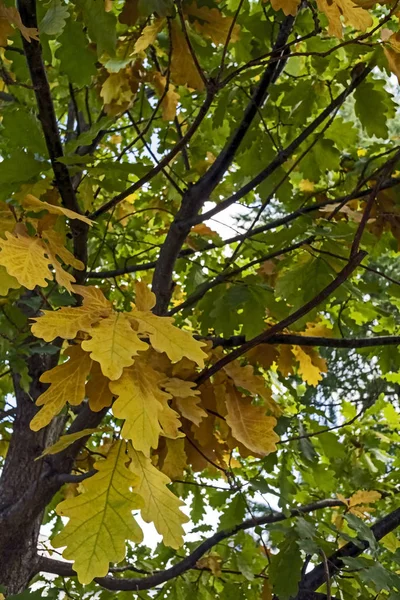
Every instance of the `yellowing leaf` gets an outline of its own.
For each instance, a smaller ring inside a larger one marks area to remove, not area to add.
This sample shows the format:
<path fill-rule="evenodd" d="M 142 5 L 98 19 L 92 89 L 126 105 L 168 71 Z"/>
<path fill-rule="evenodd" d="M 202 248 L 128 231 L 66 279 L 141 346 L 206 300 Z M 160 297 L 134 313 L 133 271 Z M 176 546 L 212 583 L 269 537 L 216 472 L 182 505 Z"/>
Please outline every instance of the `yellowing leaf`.
<path fill-rule="evenodd" d="M 0 266 L 0 296 L 6 296 L 10 289 L 16 289 L 20 287 L 20 285 L 17 279 L 8 273 L 4 266 Z"/>
<path fill-rule="evenodd" d="M 91 226 L 94 223 L 90 219 L 83 215 L 77 213 L 69 209 L 64 208 L 60 206 L 54 205 L 47 202 L 43 201 L 36 197 L 31 194 L 27 194 L 23 201 L 23 205 L 27 207 L 30 210 L 35 211 L 39 211 L 46 210 L 52 214 L 63 215 L 70 219 L 74 219 L 82 221 Z"/>
<path fill-rule="evenodd" d="M 315 183 L 307 179 L 304 179 L 299 182 L 299 189 L 303 192 L 308 192 L 310 193 L 314 191 L 315 189 Z M 294 13 L 289 13 L 292 14 Z"/>
<path fill-rule="evenodd" d="M 72 253 L 64 246 L 64 242 L 61 235 L 58 232 L 51 229 L 43 231 L 42 236 L 45 240 L 49 248 L 53 254 L 59 256 L 64 263 L 73 267 L 78 270 L 82 270 L 86 267 L 80 260 L 76 259 Z M 52 262 L 54 266 L 54 261 L 52 261 Z"/>
<path fill-rule="evenodd" d="M 122 431 L 123 438 L 131 440 L 134 448 L 149 457 L 151 448 L 157 448 L 161 431 L 160 420 L 160 415 L 163 410 L 163 400 L 167 401 L 171 396 L 162 391 L 158 385 L 163 376 L 158 373 L 144 362 L 136 361 L 133 367 L 125 370 L 121 378 L 117 381 L 110 383 L 110 390 L 118 397 L 113 406 L 113 413 L 118 418 L 125 419 Z"/>
<path fill-rule="evenodd" d="M 241 366 L 238 361 L 234 361 L 225 367 L 225 371 L 233 380 L 236 386 L 246 389 L 253 395 L 261 397 L 264 401 L 264 411 L 279 416 L 282 412 L 282 411 L 278 404 L 272 398 L 271 390 L 266 387 L 266 383 L 264 379 L 261 375 L 255 375 L 253 367 L 251 365 Z"/>
<path fill-rule="evenodd" d="M 171 38 L 172 46 L 171 69 L 171 77 L 174 83 L 178 85 L 186 85 L 191 88 L 201 91 L 204 89 L 204 83 L 195 65 L 184 35 L 179 26 L 174 20 L 171 25 Z"/>
<path fill-rule="evenodd" d="M 13 235 L 6 231 L 6 240 L 0 239 L 0 265 L 4 266 L 9 274 L 17 279 L 20 284 L 30 290 L 33 290 L 36 286 L 47 287 L 48 283 L 46 279 L 50 280 L 53 278 L 49 267 L 50 262 L 46 255 L 46 250 L 42 242 L 39 238 L 25 235 Z"/>
<path fill-rule="evenodd" d="M 222 562 L 223 562 L 222 558 L 219 554 L 215 552 L 211 552 L 211 553 L 197 561 L 196 566 L 197 568 L 210 570 L 215 577 L 218 577 L 222 574 L 221 570 Z"/>
<path fill-rule="evenodd" d="M 277 422 L 275 418 L 265 415 L 265 407 L 252 405 L 251 400 L 238 392 L 232 385 L 228 385 L 226 391 L 226 404 L 227 412 L 226 421 L 232 431 L 233 436 L 250 450 L 258 455 L 264 456 L 276 451 L 276 444 L 280 439 L 273 429 Z"/>
<path fill-rule="evenodd" d="M 286 345 L 280 345 L 279 350 L 278 369 L 285 378 L 293 373 L 293 355 L 290 346 Z"/>
<path fill-rule="evenodd" d="M 139 325 L 139 332 L 148 335 L 153 348 L 159 352 L 165 352 L 173 364 L 185 357 L 196 362 L 202 369 L 206 355 L 201 349 L 204 344 L 194 339 L 192 335 L 188 332 L 180 329 L 173 325 L 173 319 L 168 317 L 159 317 L 149 312 L 139 311 L 133 311 L 128 315 Z"/>
<path fill-rule="evenodd" d="M 134 357 L 139 351 L 143 351 L 147 349 L 148 345 L 140 339 L 138 335 L 132 328 L 129 318 L 123 313 L 114 313 L 87 330 L 92 339 L 86 340 L 82 344 L 82 348 L 86 351 L 91 353 L 91 358 L 100 363 L 103 374 L 111 380 L 116 380 L 121 377 L 123 369 L 133 364 Z"/>
<path fill-rule="evenodd" d="M 42 407 L 32 420 L 29 427 L 33 430 L 37 431 L 49 424 L 53 417 L 59 413 L 64 407 L 67 402 L 75 406 L 80 404 L 83 400 L 85 396 L 85 382 L 90 370 L 91 365 L 91 361 L 87 354 L 84 353 L 79 346 L 71 346 L 65 353 L 70 357 L 67 362 L 57 366 L 41 375 L 40 380 L 43 383 L 51 383 L 50 387 L 42 394 L 37 399 L 36 404 Z"/>
<path fill-rule="evenodd" d="M 207 413 L 198 405 L 201 401 L 199 390 L 195 389 L 196 385 L 194 382 L 182 380 L 177 378 L 169 378 L 167 383 L 164 383 L 163 386 L 175 399 L 176 406 L 181 414 L 196 425 L 199 425 L 203 418 L 207 417 Z"/>
<path fill-rule="evenodd" d="M 86 286 L 74 285 L 73 288 L 74 292 L 83 297 L 83 308 L 101 317 L 106 317 L 112 313 L 112 305 L 105 297 L 102 291 L 98 288 L 94 286 Z"/>
<path fill-rule="evenodd" d="M 315 386 L 322 380 L 321 370 L 318 365 L 313 364 L 311 357 L 304 349 L 299 346 L 292 346 L 292 352 L 296 358 L 299 363 L 298 372 L 301 376 L 303 380 L 310 385 Z"/>
<path fill-rule="evenodd" d="M 381 498 L 381 494 L 376 491 L 358 491 L 349 498 L 349 508 L 362 504 L 367 504 L 372 503 L 377 501 Z"/>
<path fill-rule="evenodd" d="M 111 449 L 106 459 L 96 463 L 95 467 L 99 472 L 84 482 L 85 493 L 61 502 L 56 509 L 58 514 L 69 518 L 67 525 L 53 540 L 53 547 L 66 547 L 63 553 L 64 558 L 74 560 L 74 568 L 77 572 L 80 583 L 85 584 L 89 583 L 96 577 L 105 576 L 109 569 L 109 563 L 123 561 L 126 552 L 125 541 L 130 540 L 139 543 L 142 539 L 142 533 L 132 514 L 132 510 L 139 508 L 141 501 L 131 490 L 137 483 L 138 479 L 126 466 L 127 458 L 125 451 L 125 442 L 118 442 Z"/>
<path fill-rule="evenodd" d="M 384 46 L 384 53 L 386 57 L 390 71 L 395 75 L 400 83 L 400 53 L 396 52 L 393 48 Z"/>
<path fill-rule="evenodd" d="M 94 362 L 90 373 L 90 379 L 86 385 L 86 395 L 88 399 L 90 409 L 94 412 L 98 412 L 104 408 L 111 405 L 112 401 L 113 395 L 109 388 L 109 380 L 103 374 L 99 363 Z"/>
<path fill-rule="evenodd" d="M 141 52 L 145 50 L 154 43 L 156 39 L 158 34 L 163 27 L 165 23 L 165 19 L 156 19 L 153 23 L 145 27 L 142 32 L 140 36 L 136 42 L 134 48 L 134 52 L 137 53 Z"/>
<path fill-rule="evenodd" d="M 185 439 L 165 439 L 165 448 L 162 454 L 160 470 L 171 480 L 175 480 L 183 476 L 184 471 L 187 465 L 187 457 L 185 451 Z"/>
<path fill-rule="evenodd" d="M 105 431 L 105 429 L 95 428 L 89 428 L 77 432 L 72 434 L 67 434 L 60 437 L 58 441 L 54 444 L 46 448 L 42 454 L 35 460 L 37 460 L 47 455 L 51 455 L 56 454 L 62 451 L 67 448 L 76 441 L 83 438 L 91 435 L 98 432 Z"/>
<path fill-rule="evenodd" d="M 329 0 L 317 0 L 317 6 L 320 11 L 324 12 L 329 22 L 328 33 L 339 38 L 343 38 L 343 25 L 341 17 L 343 17 L 345 23 L 350 25 L 358 30 L 364 31 L 373 24 L 373 20 L 371 16 L 367 11 L 360 7 L 351 0 L 334 0 L 330 3 Z"/>
<path fill-rule="evenodd" d="M 21 17 L 17 9 L 11 6 L 9 7 L 0 2 L 0 19 L 4 19 L 14 26 L 19 29 L 24 38 L 29 42 L 33 39 L 39 41 L 38 32 L 37 28 L 27 28 L 22 22 Z"/>
<path fill-rule="evenodd" d="M 155 72 L 152 77 L 152 81 L 159 97 L 162 98 L 161 105 L 163 121 L 173 120 L 176 115 L 176 111 L 180 96 L 175 90 L 175 87 L 170 81 L 167 90 L 167 78 L 158 72 Z"/>
<path fill-rule="evenodd" d="M 110 73 L 108 77 L 103 83 L 100 94 L 104 101 L 105 109 L 106 113 L 110 115 L 117 115 L 130 107 L 135 97 L 139 84 L 139 80 L 136 76 L 132 68 L 128 67 L 116 73 Z"/>
<path fill-rule="evenodd" d="M 380 540 L 380 544 L 381 544 L 388 550 L 393 553 L 397 552 L 396 551 L 400 546 L 400 540 L 399 540 L 394 532 L 391 532 L 385 536 Z"/>
<path fill-rule="evenodd" d="M 155 306 L 156 300 L 155 294 L 151 291 L 145 282 L 141 281 L 136 283 L 135 288 L 135 300 L 136 308 L 140 311 L 150 311 Z"/>
<path fill-rule="evenodd" d="M 92 313 L 82 307 L 63 307 L 56 311 L 48 311 L 44 310 L 42 316 L 31 319 L 36 321 L 31 328 L 33 335 L 46 341 L 49 342 L 58 337 L 65 339 L 74 339 L 79 331 L 84 331 L 89 329 L 93 322 L 97 321 L 100 317 L 96 313 Z"/>
<path fill-rule="evenodd" d="M 300 0 L 271 0 L 271 4 L 274 10 L 282 10 L 285 15 L 291 15 L 296 16 L 297 12 L 300 2 Z"/>
<path fill-rule="evenodd" d="M 141 509 L 141 515 L 144 521 L 149 523 L 153 522 L 155 527 L 159 534 L 163 536 L 163 540 L 164 544 L 173 548 L 179 548 L 183 542 L 184 529 L 181 525 L 189 520 L 187 516 L 179 509 L 184 503 L 174 495 L 166 486 L 170 483 L 170 479 L 153 466 L 150 459 L 145 457 L 142 453 L 135 450 L 130 445 L 129 454 L 132 460 L 129 468 L 139 479 L 139 484 L 135 488 L 135 492 L 144 500 L 144 505 Z"/>
<path fill-rule="evenodd" d="M 210 38 L 217 45 L 226 43 L 230 31 L 231 29 L 230 42 L 235 44 L 239 39 L 240 31 L 240 27 L 237 23 L 232 27 L 233 18 L 225 16 L 216 8 L 209 8 L 206 6 L 198 7 L 195 1 L 189 6 L 185 7 L 185 12 L 192 17 L 195 17 L 194 24 L 194 28 L 202 35 Z"/>

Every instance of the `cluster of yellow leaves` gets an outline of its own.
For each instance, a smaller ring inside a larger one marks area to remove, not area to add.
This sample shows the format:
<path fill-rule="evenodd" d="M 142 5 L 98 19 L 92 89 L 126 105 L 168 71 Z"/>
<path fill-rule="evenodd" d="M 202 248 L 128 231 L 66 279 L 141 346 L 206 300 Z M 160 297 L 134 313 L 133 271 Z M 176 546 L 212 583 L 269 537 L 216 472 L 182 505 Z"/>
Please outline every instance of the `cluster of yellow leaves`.
<path fill-rule="evenodd" d="M 104 109 L 107 114 L 113 116 L 122 113 L 130 108 L 134 100 L 139 87 L 141 76 L 140 72 L 136 64 L 131 65 L 116 72 L 109 73 L 101 88 L 100 94 L 104 103 Z"/>
<path fill-rule="evenodd" d="M 347 511 L 362 519 L 366 518 L 367 515 L 375 510 L 374 508 L 369 506 L 369 504 L 376 502 L 381 498 L 381 494 L 376 491 L 365 491 L 359 490 L 348 499 L 347 499 L 341 494 L 337 494 L 338 499 L 342 501 L 345 505 Z"/>
<path fill-rule="evenodd" d="M 180 509 L 183 504 L 167 487 L 171 480 L 156 468 L 147 457 L 122 440 L 112 445 L 105 459 L 95 463 L 96 474 L 84 481 L 82 493 L 64 500 L 57 507 L 58 514 L 69 518 L 67 525 L 53 540 L 53 547 L 66 547 L 63 554 L 65 558 L 74 560 L 74 567 L 82 584 L 90 583 L 94 577 L 107 575 L 110 562 L 120 562 L 125 556 L 125 540 L 141 543 L 143 536 L 141 530 L 131 512 L 139 509 L 144 522 L 153 522 L 157 530 L 163 537 L 164 543 L 176 549 L 182 544 L 183 529 L 182 524 L 188 521 L 187 517 Z"/>
<path fill-rule="evenodd" d="M 329 34 L 339 38 L 343 38 L 343 27 L 342 16 L 345 24 L 352 26 L 355 30 L 366 31 L 373 23 L 373 19 L 369 13 L 351 0 L 317 0 L 318 9 L 325 14 L 329 22 L 328 29 Z M 295 16 L 298 10 L 300 4 L 300 0 L 271 0 L 272 7 L 276 10 L 282 9 L 285 14 Z"/>
<path fill-rule="evenodd" d="M 72 284 L 76 279 L 63 268 L 61 262 L 78 270 L 82 270 L 85 266 L 65 247 L 63 236 L 54 229 L 54 225 L 58 216 L 65 216 L 71 219 L 78 219 L 86 223 L 91 224 L 89 219 L 70 210 L 42 201 L 28 193 L 22 200 L 22 204 L 25 209 L 31 212 L 47 211 L 48 215 L 40 220 L 34 219 L 29 219 L 30 224 L 36 225 L 37 234 L 31 236 L 23 222 L 16 222 L 13 214 L 9 207 L 3 203 L 0 208 L 0 220 L 4 237 L 0 241 L 0 294 L 5 295 L 10 288 L 16 288 L 21 285 L 31 290 L 37 286 L 46 287 L 54 277 L 59 285 L 72 292 Z"/>
<path fill-rule="evenodd" d="M 63 307 L 55 311 L 43 311 L 43 315 L 33 319 L 32 334 L 49 342 L 59 337 L 72 342 L 63 353 L 68 360 L 41 375 L 41 382 L 51 384 L 36 400 L 40 409 L 31 422 L 31 428 L 36 431 L 46 426 L 68 403 L 76 407 L 86 399 L 94 412 L 111 405 L 114 416 L 123 421 L 121 436 L 126 441 L 113 445 L 105 460 L 95 465 L 98 473 L 81 484 L 79 494 L 67 499 L 58 506 L 59 513 L 69 518 L 67 526 L 55 539 L 55 546 L 67 546 L 64 557 L 74 559 L 80 580 L 85 583 L 106 573 L 109 561 L 119 561 L 124 556 L 125 540 L 139 541 L 141 534 L 131 516 L 131 510 L 140 509 L 143 520 L 153 523 L 167 545 L 177 548 L 182 542 L 183 524 L 187 519 L 181 509 L 181 503 L 166 487 L 170 480 L 178 478 L 189 463 L 196 470 L 209 466 L 209 462 L 226 467 L 233 449 L 238 448 L 243 455 L 263 456 L 275 451 L 279 439 L 274 429 L 281 410 L 274 400 L 264 377 L 256 373 L 251 365 L 243 366 L 238 362 L 230 363 L 216 377 L 197 388 L 194 380 L 198 367 L 204 368 L 204 359 L 217 360 L 221 353 L 194 339 L 190 333 L 176 327 L 171 318 L 155 316 L 151 311 L 156 297 L 142 281 L 136 285 L 135 304 L 130 312 L 117 312 L 97 287 L 73 286 L 73 291 L 84 298 L 80 307 Z M 86 430 L 79 436 L 63 436 L 47 453 L 60 451 L 78 439 L 90 434 L 92 430 Z M 110 527 L 116 536 L 112 546 L 108 534 Z"/>

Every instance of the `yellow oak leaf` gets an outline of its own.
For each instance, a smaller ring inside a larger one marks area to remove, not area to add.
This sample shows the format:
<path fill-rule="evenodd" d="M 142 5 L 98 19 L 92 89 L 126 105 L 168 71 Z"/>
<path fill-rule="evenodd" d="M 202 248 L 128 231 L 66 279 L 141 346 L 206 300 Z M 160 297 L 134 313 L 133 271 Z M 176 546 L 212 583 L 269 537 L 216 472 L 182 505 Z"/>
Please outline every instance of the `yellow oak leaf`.
<path fill-rule="evenodd" d="M 259 365 L 265 369 L 270 369 L 274 362 L 277 363 L 279 354 L 277 349 L 273 345 L 263 344 L 258 346 L 257 346 L 245 354 L 245 358 L 252 364 Z"/>
<path fill-rule="evenodd" d="M 269 412 L 274 415 L 279 416 L 282 412 L 282 410 L 277 403 L 273 400 L 271 390 L 266 385 L 265 378 L 261 375 L 256 375 L 252 366 L 250 365 L 241 366 L 238 361 L 234 361 L 225 367 L 224 370 L 234 382 L 236 386 L 246 389 L 253 395 L 258 396 L 264 400 L 264 410 Z"/>
<path fill-rule="evenodd" d="M 91 336 L 91 340 L 85 340 L 82 344 L 82 348 L 87 352 L 89 352 L 92 359 L 100 363 L 103 374 L 111 380 L 116 380 L 120 378 L 124 368 L 133 364 L 134 358 L 139 352 L 147 349 L 149 345 L 140 339 L 136 331 L 133 330 L 129 319 L 124 313 L 113 313 L 85 331 Z"/>
<path fill-rule="evenodd" d="M 30 428 L 35 432 L 46 426 L 50 423 L 54 416 L 58 414 L 64 407 L 68 401 L 68 403 L 75 406 L 80 404 L 84 400 L 85 394 L 85 382 L 91 367 L 91 361 L 87 354 L 81 350 L 80 346 L 76 345 L 68 348 L 65 353 L 69 356 L 69 361 L 57 366 L 50 370 L 43 373 L 40 378 L 40 382 L 51 384 L 49 388 L 39 396 L 36 402 L 37 406 L 42 406 L 41 410 L 35 415 L 30 424 Z"/>
<path fill-rule="evenodd" d="M 105 112 L 110 115 L 116 115 L 128 109 L 131 105 L 136 95 L 139 84 L 139 80 L 136 76 L 134 70 L 128 67 L 116 73 L 110 73 L 102 86 L 100 94 L 103 99 L 105 107 Z"/>
<path fill-rule="evenodd" d="M 161 462 L 160 469 L 169 479 L 174 480 L 178 479 L 183 476 L 184 471 L 187 466 L 187 456 L 185 452 L 185 439 L 165 439 L 165 446 L 160 456 Z"/>
<path fill-rule="evenodd" d="M 34 460 L 38 460 L 47 455 L 53 455 L 59 453 L 67 448 L 76 441 L 84 437 L 88 437 L 94 433 L 110 430 L 110 428 L 88 428 L 71 434 L 67 434 L 60 437 L 57 442 L 50 446 L 46 448 L 42 454 Z"/>
<path fill-rule="evenodd" d="M 291 15 L 296 16 L 300 2 L 300 0 L 271 0 L 271 4 L 274 10 L 279 11 L 277 10 L 282 10 L 286 16 Z"/>
<path fill-rule="evenodd" d="M 339 38 L 343 38 L 343 25 L 342 18 L 343 16 L 344 23 L 353 27 L 357 30 L 366 31 L 373 23 L 372 16 L 365 10 L 356 4 L 351 0 L 334 0 L 331 2 L 328 0 L 317 0 L 317 6 L 320 11 L 325 13 L 329 23 L 328 30 L 329 34 Z"/>
<path fill-rule="evenodd" d="M 123 561 L 126 552 L 125 541 L 130 540 L 140 544 L 142 540 L 142 533 L 132 514 L 132 510 L 138 509 L 142 504 L 142 500 L 131 490 L 138 484 L 138 477 L 126 467 L 127 457 L 125 449 L 126 443 L 122 441 L 113 445 L 105 460 L 97 461 L 94 466 L 98 472 L 84 482 L 84 493 L 61 502 L 56 509 L 58 514 L 69 519 L 68 523 L 52 542 L 55 548 L 66 546 L 63 557 L 74 561 L 74 566 L 81 584 L 88 584 L 96 577 L 105 576 L 109 569 L 109 563 Z"/>
<path fill-rule="evenodd" d="M 307 193 L 311 193 L 314 192 L 315 188 L 315 183 L 307 179 L 302 179 L 299 183 L 299 189 L 303 192 Z"/>
<path fill-rule="evenodd" d="M 222 573 L 221 568 L 223 561 L 222 557 L 216 552 L 211 552 L 206 556 L 197 561 L 196 566 L 197 568 L 210 570 L 215 577 L 219 577 Z"/>
<path fill-rule="evenodd" d="M 88 399 L 90 409 L 94 412 L 99 412 L 104 408 L 111 405 L 113 397 L 113 395 L 109 388 L 109 379 L 104 376 L 101 370 L 100 364 L 94 361 L 90 374 L 90 378 L 86 385 L 86 395 Z"/>
<path fill-rule="evenodd" d="M 187 398 L 187 397 L 200 395 L 200 390 L 196 389 L 196 383 L 191 381 L 184 380 L 173 377 L 174 378 L 169 378 L 163 383 L 163 387 L 173 396 L 176 398 Z"/>
<path fill-rule="evenodd" d="M 105 297 L 102 291 L 98 288 L 94 286 L 88 286 L 74 285 L 73 288 L 74 292 L 83 297 L 83 306 L 86 310 L 96 314 L 99 317 L 106 317 L 110 315 L 112 311 L 112 304 Z"/>
<path fill-rule="evenodd" d="M 11 6 L 9 7 L 0 2 L 0 19 L 4 19 L 14 26 L 19 29 L 23 37 L 29 42 L 33 39 L 39 42 L 38 31 L 36 28 L 29 28 L 25 26 L 22 22 L 21 17 L 17 9 Z"/>
<path fill-rule="evenodd" d="M 300 334 L 306 336 L 327 337 L 332 337 L 332 329 L 329 329 L 325 324 L 321 323 L 307 323 L 305 331 Z"/>
<path fill-rule="evenodd" d="M 135 302 L 137 310 L 142 311 L 150 311 L 155 306 L 156 302 L 156 298 L 155 294 L 151 291 L 145 282 L 141 281 L 136 283 L 135 288 Z"/>
<path fill-rule="evenodd" d="M 4 266 L 0 266 L 0 296 L 6 296 L 10 289 L 16 289 L 20 287 L 20 285 L 17 279 L 8 273 Z"/>
<path fill-rule="evenodd" d="M 277 422 L 275 418 L 265 414 L 265 407 L 253 405 L 250 398 L 246 397 L 239 393 L 233 385 L 227 385 L 226 390 L 226 406 L 227 410 L 226 421 L 232 431 L 233 436 L 247 448 L 258 455 L 264 456 L 276 451 L 276 444 L 279 440 L 279 436 L 273 430 Z"/>
<path fill-rule="evenodd" d="M 293 355 L 290 346 L 286 345 L 281 345 L 279 348 L 279 357 L 277 365 L 279 370 L 284 377 L 286 377 L 293 374 Z"/>
<path fill-rule="evenodd" d="M 206 356 L 202 349 L 203 343 L 195 340 L 189 332 L 179 329 L 173 325 L 173 319 L 168 317 L 159 317 L 149 312 L 141 311 L 133 311 L 128 315 L 134 322 L 138 324 L 139 332 L 148 335 L 153 348 L 159 352 L 165 352 L 171 361 L 175 363 L 185 357 L 196 362 L 202 369 L 204 366 L 204 360 Z"/>
<path fill-rule="evenodd" d="M 139 482 L 134 491 L 143 499 L 145 505 L 141 509 L 141 515 L 144 521 L 149 523 L 153 522 L 156 529 L 160 535 L 162 535 L 164 544 L 176 549 L 180 547 L 183 543 L 184 530 L 182 524 L 189 521 L 188 517 L 180 510 L 184 503 L 173 494 L 167 487 L 170 482 L 169 478 L 154 467 L 150 459 L 144 456 L 144 454 L 135 450 L 132 446 L 129 446 L 129 454 L 131 461 L 129 468 L 139 479 Z"/>
<path fill-rule="evenodd" d="M 325 365 L 325 369 L 319 368 L 324 365 L 324 362 L 318 365 L 313 363 L 312 359 L 309 353 L 305 351 L 306 350 L 299 346 L 292 346 L 292 352 L 296 358 L 299 364 L 298 371 L 304 382 L 308 383 L 308 384 L 313 386 L 317 386 L 322 379 L 321 371 L 326 371 L 326 362 Z"/>
<path fill-rule="evenodd" d="M 363 504 L 367 504 L 372 503 L 377 501 L 381 498 L 381 494 L 376 491 L 365 491 L 359 490 L 349 498 L 349 507 L 351 508 L 358 505 Z"/>
<path fill-rule="evenodd" d="M 158 34 L 162 29 L 165 23 L 165 19 L 156 19 L 154 22 L 144 28 L 140 36 L 137 40 L 134 47 L 134 52 L 137 53 L 142 52 L 155 42 Z"/>
<path fill-rule="evenodd" d="M 221 44 L 225 44 L 230 32 L 230 42 L 234 43 L 238 41 L 240 36 L 240 26 L 236 24 L 232 26 L 233 18 L 225 16 L 216 8 L 209 8 L 206 6 L 199 7 L 195 1 L 189 6 L 185 7 L 185 12 L 195 19 L 193 24 L 195 29 L 202 35 L 211 39 L 213 43 L 217 45 Z"/>
<path fill-rule="evenodd" d="M 180 96 L 175 90 L 175 86 L 169 82 L 167 87 L 167 78 L 157 71 L 152 76 L 151 80 L 161 101 L 162 117 L 164 121 L 174 120 Z"/>
<path fill-rule="evenodd" d="M 384 45 L 384 53 L 386 57 L 390 71 L 396 76 L 400 83 L 400 53 L 396 51 L 392 48 Z"/>
<path fill-rule="evenodd" d="M 184 35 L 178 24 L 172 20 L 171 29 L 172 55 L 171 60 L 171 77 L 174 83 L 178 85 L 186 85 L 191 88 L 201 91 L 204 89 L 204 83 L 195 65 Z"/>
<path fill-rule="evenodd" d="M 63 307 L 55 311 L 50 311 L 44 310 L 42 316 L 31 319 L 36 321 L 32 326 L 31 330 L 34 336 L 43 339 L 48 343 L 58 337 L 65 339 L 74 339 L 77 335 L 78 331 L 84 331 L 89 330 L 92 324 L 100 319 L 100 316 L 94 312 L 94 313 L 84 307 Z"/>
<path fill-rule="evenodd" d="M 57 231 L 50 229 L 43 231 L 42 237 L 46 242 L 50 250 L 54 255 L 59 257 L 66 265 L 69 265 L 78 270 L 82 270 L 86 267 L 80 260 L 76 259 L 72 253 L 65 247 L 63 239 L 61 235 Z M 52 261 L 52 262 L 54 266 L 54 261 Z"/>
<path fill-rule="evenodd" d="M 377 501 L 381 498 L 381 494 L 376 491 L 358 491 L 350 497 L 348 503 L 348 511 L 362 519 L 366 518 L 367 515 L 375 510 L 374 508 L 368 505 Z"/>
<path fill-rule="evenodd" d="M 110 389 L 117 397 L 112 409 L 115 416 L 125 420 L 122 430 L 122 437 L 131 440 L 134 448 L 149 457 L 151 448 L 157 448 L 161 431 L 160 416 L 164 408 L 163 401 L 172 397 L 160 389 L 159 383 L 164 377 L 144 362 L 136 360 L 132 368 L 126 369 L 119 380 L 110 383 Z"/>
<path fill-rule="evenodd" d="M 207 417 L 207 413 L 198 405 L 201 401 L 199 390 L 195 389 L 196 385 L 194 382 L 184 380 L 176 378 L 169 378 L 167 382 L 163 384 L 163 387 L 174 397 L 176 406 L 183 417 L 184 417 L 198 426 L 203 418 Z"/>
<path fill-rule="evenodd" d="M 27 194 L 22 202 L 29 210 L 34 211 L 40 211 L 45 210 L 53 214 L 59 215 L 63 215 L 70 219 L 74 219 L 82 221 L 91 226 L 94 223 L 89 218 L 85 216 L 68 209 L 43 201 L 31 194 Z"/>
<path fill-rule="evenodd" d="M 46 249 L 42 241 L 38 238 L 20 234 L 14 235 L 6 231 L 6 240 L 0 239 L 0 265 L 4 266 L 9 274 L 17 279 L 20 284 L 30 290 L 33 290 L 36 286 L 47 287 L 48 283 L 45 279 L 52 280 L 53 276 L 49 268 L 50 261 L 46 256 Z"/>

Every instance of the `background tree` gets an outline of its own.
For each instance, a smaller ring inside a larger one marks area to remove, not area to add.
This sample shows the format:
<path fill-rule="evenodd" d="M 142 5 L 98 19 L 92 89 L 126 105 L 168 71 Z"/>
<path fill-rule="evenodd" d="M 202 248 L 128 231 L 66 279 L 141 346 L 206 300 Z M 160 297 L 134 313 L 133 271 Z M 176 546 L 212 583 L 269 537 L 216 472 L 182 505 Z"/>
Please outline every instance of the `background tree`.
<path fill-rule="evenodd" d="M 0 2 L 1 87 L 0 188 L 0 389 L 0 584 L 6 597 L 124 598 L 127 591 L 141 598 L 188 598 L 332 600 L 400 599 L 398 470 L 399 460 L 399 257 L 400 223 L 398 115 L 395 75 L 400 75 L 399 3 L 364 0 L 78 0 L 19 0 L 16 7 L 7 0 Z M 154 550 L 145 545 L 138 516 L 155 526 L 161 541 Z"/>

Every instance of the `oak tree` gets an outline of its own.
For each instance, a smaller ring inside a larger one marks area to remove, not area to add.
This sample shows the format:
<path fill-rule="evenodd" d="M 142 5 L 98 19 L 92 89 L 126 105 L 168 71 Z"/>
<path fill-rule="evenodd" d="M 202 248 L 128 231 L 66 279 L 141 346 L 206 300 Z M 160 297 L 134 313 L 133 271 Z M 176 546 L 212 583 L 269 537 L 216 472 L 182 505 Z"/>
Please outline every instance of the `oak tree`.
<path fill-rule="evenodd" d="M 268 600 L 400 599 L 399 481 L 400 287 L 400 159 L 397 80 L 400 76 L 400 0 L 16 0 L 0 0 L 0 586 L 5 598 L 138 598 Z"/>

